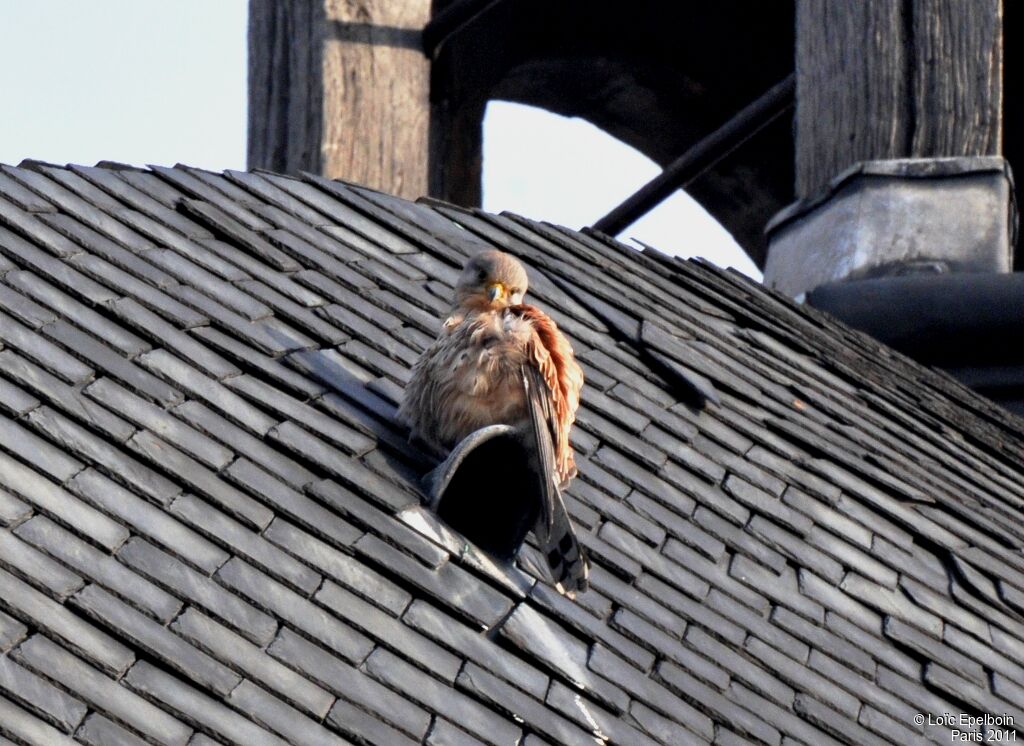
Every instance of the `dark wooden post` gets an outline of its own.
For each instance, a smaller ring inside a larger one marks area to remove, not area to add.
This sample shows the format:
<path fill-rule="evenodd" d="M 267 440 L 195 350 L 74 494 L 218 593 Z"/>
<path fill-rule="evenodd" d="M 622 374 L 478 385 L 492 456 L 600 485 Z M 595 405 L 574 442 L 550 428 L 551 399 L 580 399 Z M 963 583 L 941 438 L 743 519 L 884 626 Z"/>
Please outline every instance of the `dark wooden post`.
<path fill-rule="evenodd" d="M 810 195 L 847 167 L 860 160 L 918 157 L 993 155 L 1001 153 L 1002 85 L 1002 0 L 797 0 L 797 88 L 795 188 L 799 198 Z"/>
<path fill-rule="evenodd" d="M 249 166 L 288 172 L 307 170 L 360 183 L 410 199 L 430 192 L 431 144 L 430 64 L 422 50 L 422 29 L 430 18 L 431 0 L 250 0 L 249 39 Z"/>

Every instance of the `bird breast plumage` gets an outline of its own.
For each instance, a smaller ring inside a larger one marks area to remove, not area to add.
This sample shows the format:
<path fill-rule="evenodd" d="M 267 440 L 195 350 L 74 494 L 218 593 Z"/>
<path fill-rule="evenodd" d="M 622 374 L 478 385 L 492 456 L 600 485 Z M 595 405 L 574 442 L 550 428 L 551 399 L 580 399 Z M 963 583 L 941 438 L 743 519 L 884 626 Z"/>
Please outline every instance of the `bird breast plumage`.
<path fill-rule="evenodd" d="M 533 330 L 531 320 L 499 311 L 487 311 L 464 318 L 449 319 L 442 334 L 417 364 L 414 379 L 423 389 L 417 393 L 425 405 L 416 408 L 421 417 L 429 416 L 432 420 L 411 423 L 421 438 L 445 448 L 451 448 L 464 437 L 479 428 L 498 423 L 516 425 L 527 416 L 526 403 L 520 376 L 521 366 L 528 362 L 524 353 Z"/>

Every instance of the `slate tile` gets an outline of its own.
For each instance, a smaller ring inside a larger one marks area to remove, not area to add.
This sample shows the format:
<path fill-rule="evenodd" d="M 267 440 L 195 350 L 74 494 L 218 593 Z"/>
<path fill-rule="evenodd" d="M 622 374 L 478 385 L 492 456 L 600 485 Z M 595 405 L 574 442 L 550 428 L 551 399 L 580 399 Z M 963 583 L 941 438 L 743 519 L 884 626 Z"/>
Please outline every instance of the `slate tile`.
<path fill-rule="evenodd" d="M 897 572 L 883 564 L 866 552 L 859 549 L 831 533 L 815 527 L 807 534 L 807 541 L 811 544 L 840 562 L 844 567 L 853 568 L 869 579 L 891 589 L 895 588 L 898 578 Z"/>
<path fill-rule="evenodd" d="M 169 510 L 196 530 L 223 544 L 239 556 L 243 556 L 269 573 L 308 595 L 320 585 L 321 579 L 319 575 L 295 560 L 262 537 L 192 495 L 185 494 L 175 499 Z"/>
<path fill-rule="evenodd" d="M 0 340 L 6 345 L 15 349 L 47 370 L 52 372 L 67 382 L 74 384 L 87 380 L 93 376 L 93 370 L 50 342 L 5 314 L 0 313 Z M 10 357 L 10 353 L 5 351 L 5 357 Z"/>
<path fill-rule="evenodd" d="M 22 459 L 57 482 L 63 483 L 69 479 L 84 468 L 84 464 L 66 455 L 58 448 L 7 417 L 0 415 L 0 446 Z"/>
<path fill-rule="evenodd" d="M 220 469 L 232 461 L 234 455 L 231 451 L 190 427 L 164 410 L 135 395 L 108 378 L 100 378 L 82 390 L 87 396 L 117 412 L 121 412 L 140 427 L 149 429 L 155 434 L 185 450 L 214 469 Z"/>
<path fill-rule="evenodd" d="M 120 560 L 154 582 L 212 614 L 257 644 L 266 645 L 273 637 L 277 628 L 277 621 L 206 577 L 141 539 L 134 538 L 117 554 Z"/>
<path fill-rule="evenodd" d="M 343 586 L 370 602 L 396 616 L 402 613 L 411 599 L 411 595 L 377 572 L 350 555 L 340 551 L 278 518 L 264 533 L 267 539 L 322 571 Z M 362 531 L 356 531 L 356 535 L 362 535 Z"/>
<path fill-rule="evenodd" d="M 720 724 L 714 741 L 718 744 L 723 731 L 722 724 L 726 724 L 731 728 L 749 735 L 758 741 L 770 744 L 781 744 L 781 733 L 766 723 L 759 715 L 744 708 L 698 681 L 670 661 L 665 661 L 658 665 L 658 676 L 675 690 L 697 702 L 715 714 Z"/>
<path fill-rule="evenodd" d="M 50 255 L 6 230 L 0 227 L 0 251 L 24 268 L 30 268 L 81 298 L 92 304 L 103 304 L 118 297 L 101 284 L 95 282 L 76 270 L 67 262 Z M 40 222 L 38 226 L 60 241 L 64 239 Z M 76 253 L 81 249 L 74 247 Z"/>
<path fill-rule="evenodd" d="M 647 670 L 655 660 L 654 655 L 622 634 L 609 627 L 603 619 L 598 619 L 580 608 L 577 603 L 570 601 L 553 589 L 542 583 L 537 583 L 531 590 L 530 599 L 542 608 L 555 614 L 563 622 L 575 628 L 585 635 L 602 642 L 639 670 Z"/>
<path fill-rule="evenodd" d="M 983 643 L 951 624 L 945 624 L 943 632 L 943 640 L 955 651 L 959 651 L 988 668 L 1020 684 L 1024 684 L 1024 668 L 1012 660 L 1008 654 L 993 647 Z"/>
<path fill-rule="evenodd" d="M 688 597 L 649 574 L 644 574 L 637 580 L 636 587 L 673 610 L 684 619 L 696 622 L 710 629 L 714 629 L 717 635 L 735 645 L 740 645 L 747 635 L 745 630 L 714 611 L 707 606 Z"/>
<path fill-rule="evenodd" d="M 7 199 L 0 199 L 0 223 L 10 227 L 27 236 L 34 242 L 45 248 L 49 254 L 59 257 L 66 257 L 74 254 L 82 249 L 51 229 L 34 214 L 27 211 Z M 10 175 L 9 171 L 4 175 Z"/>
<path fill-rule="evenodd" d="M 0 308 L 30 328 L 38 330 L 43 325 L 54 321 L 58 318 L 52 311 L 11 288 L 5 285 L 0 285 Z M 5 277 L 15 273 L 9 268 L 6 272 Z"/>
<path fill-rule="evenodd" d="M 227 380 L 226 385 L 234 391 L 240 392 L 250 399 L 275 412 L 282 417 L 291 419 L 329 440 L 351 454 L 361 454 L 369 450 L 375 445 L 372 439 L 324 414 L 310 406 L 251 376 L 244 375 Z"/>
<path fill-rule="evenodd" d="M 893 591 L 873 583 L 851 571 L 847 573 L 839 587 L 842 590 L 866 604 L 875 608 L 884 613 L 890 614 L 909 623 L 936 638 L 941 639 L 943 623 L 940 618 L 914 605 L 899 588 Z"/>
<path fill-rule="evenodd" d="M 238 283 L 239 287 L 254 296 L 273 309 L 276 314 L 331 345 L 337 345 L 349 339 L 346 332 L 337 328 L 312 310 L 312 306 L 322 306 L 325 302 L 321 297 L 294 283 L 288 284 L 279 279 L 271 285 L 271 277 L 263 281 L 245 281 Z M 294 296 L 306 300 L 305 304 L 295 301 Z"/>
<path fill-rule="evenodd" d="M 174 389 L 143 370 L 132 362 L 114 352 L 102 344 L 88 337 L 62 320 L 42 328 L 43 333 L 92 363 L 98 370 L 102 370 L 132 388 L 141 392 L 153 400 L 164 405 L 176 403 L 182 399 L 181 394 Z"/>
<path fill-rule="evenodd" d="M 162 345 L 169 348 L 213 377 L 219 379 L 240 374 L 240 370 L 221 356 L 199 343 L 187 334 L 138 303 L 135 299 L 127 297 L 110 304 L 110 309 L 120 317 L 125 323 L 134 328 L 141 334 Z"/>
<path fill-rule="evenodd" d="M 223 661 L 259 682 L 318 719 L 325 717 L 334 700 L 333 696 L 269 656 L 259 648 L 207 617 L 192 609 L 188 609 L 170 626 L 174 632 L 213 654 Z"/>
<path fill-rule="evenodd" d="M 129 357 L 133 357 L 141 352 L 150 349 L 150 345 L 134 334 L 54 287 L 30 272 L 15 271 L 7 273 L 4 278 L 6 282 L 42 304 L 52 309 L 57 315 L 70 321 L 89 333 L 100 338 Z"/>
<path fill-rule="evenodd" d="M 424 742 L 425 746 L 483 746 L 483 742 L 440 717 L 436 717 L 432 728 Z M 529 733 L 520 743 L 524 746 L 545 746 L 546 742 Z"/>
<path fill-rule="evenodd" d="M 307 206 L 283 189 L 276 185 L 278 181 L 286 181 L 305 186 L 298 180 L 284 176 L 232 170 L 227 170 L 223 173 L 225 178 L 253 195 L 253 210 L 265 205 L 257 199 L 257 197 L 278 208 L 284 214 L 296 217 L 312 225 L 324 223 L 327 219 L 325 215 Z"/>
<path fill-rule="evenodd" d="M 325 509 L 307 497 L 269 475 L 246 458 L 239 458 L 227 469 L 226 474 L 235 482 L 247 488 L 265 502 L 269 502 L 275 510 L 281 512 L 315 532 L 347 545 L 355 541 L 362 533 L 343 521 L 332 512 Z M 301 477 L 295 481 L 311 482 L 315 477 L 311 474 L 302 470 L 310 478 Z M 261 458 L 261 463 L 266 464 L 265 460 Z"/>
<path fill-rule="evenodd" d="M 573 690 L 556 681 L 552 685 L 545 701 L 549 707 L 556 710 L 574 722 L 585 730 L 617 743 L 628 743 L 643 746 L 655 746 L 658 742 L 651 739 L 629 722 L 628 718 L 620 717 L 581 697 Z"/>
<path fill-rule="evenodd" d="M 670 484 L 652 474 L 650 470 L 623 456 L 615 450 L 603 445 L 594 456 L 594 460 L 622 479 L 631 486 L 655 499 L 681 515 L 688 515 L 693 511 L 694 503 L 690 497 L 678 491 Z"/>
<path fill-rule="evenodd" d="M 305 226 L 291 218 L 285 217 L 281 220 L 287 224 L 282 227 L 263 233 L 271 243 L 290 255 L 299 259 L 299 263 L 305 267 L 314 266 L 331 276 L 342 278 L 347 285 L 355 287 L 369 286 L 365 278 L 353 270 L 349 264 L 340 260 L 330 253 L 317 247 L 320 238 L 310 226 Z M 274 216 L 281 216 L 276 211 Z"/>
<path fill-rule="evenodd" d="M 33 409 L 39 406 L 41 402 L 17 386 L 0 378 L 0 406 L 16 419 L 22 417 Z"/>
<path fill-rule="evenodd" d="M 0 525 L 7 526 L 16 525 L 32 515 L 33 511 L 32 507 L 19 499 L 9 492 L 5 490 L 0 489 Z"/>
<path fill-rule="evenodd" d="M 3 725 L 3 730 L 23 743 L 27 743 L 33 746 L 74 746 L 75 742 L 56 729 L 40 720 L 4 697 L 0 697 L 0 721 Z M 12 744 L 13 742 L 3 739 L 0 743 Z"/>
<path fill-rule="evenodd" d="M 274 517 L 271 511 L 230 485 L 216 474 L 147 431 L 139 431 L 128 442 L 128 447 L 147 458 L 151 463 L 158 465 L 166 472 L 177 476 L 202 495 L 208 498 L 251 527 L 261 530 L 267 526 Z"/>
<path fill-rule="evenodd" d="M 593 736 L 538 702 L 524 695 L 469 661 L 459 676 L 458 685 L 461 689 L 471 692 L 501 709 L 510 711 L 532 728 L 548 736 L 558 743 L 567 744 L 593 743 Z"/>
<path fill-rule="evenodd" d="M 72 733 L 86 715 L 87 707 L 79 701 L 69 696 L 43 679 L 15 663 L 5 655 L 0 660 L 0 687 L 11 699 L 56 725 L 66 733 Z"/>
<path fill-rule="evenodd" d="M 275 424 L 275 420 L 264 414 L 228 389 L 219 382 L 207 377 L 201 372 L 170 354 L 165 350 L 155 350 L 139 357 L 139 362 L 148 369 L 174 383 L 252 431 L 262 436 Z"/>
<path fill-rule="evenodd" d="M 982 665 L 945 643 L 945 640 L 939 641 L 892 616 L 887 616 L 883 623 L 883 631 L 886 637 L 916 651 L 924 657 L 943 665 L 977 685 L 984 687 L 988 686 L 988 677 Z"/>
<path fill-rule="evenodd" d="M 102 264 L 111 263 L 126 271 L 159 287 L 163 287 L 174 282 L 170 276 L 145 261 L 141 257 L 156 246 L 145 241 L 138 242 L 138 248 L 130 250 L 107 236 L 87 226 L 70 215 L 60 214 L 39 216 L 41 220 L 56 231 L 86 249 L 88 253 L 78 253 L 66 259 L 69 263 L 81 269 L 88 275 L 96 275 L 86 269 L 90 263 L 80 263 L 85 259 L 101 259 Z"/>
<path fill-rule="evenodd" d="M 805 694 L 799 694 L 793 708 L 797 713 L 839 738 L 852 739 L 856 742 L 867 743 L 874 740 L 870 732 L 859 726 L 851 719 L 841 716 L 828 706 Z"/>
<path fill-rule="evenodd" d="M 157 499 L 176 493 L 176 488 L 167 480 L 155 474 L 145 475 L 147 469 L 107 442 L 48 407 L 42 406 L 28 414 L 27 419 L 33 426 L 45 433 L 67 451 L 76 453 L 89 460 L 104 464 L 130 480 L 142 480 Z M 74 390 L 47 376 L 43 371 L 22 364 L 23 360 L 0 360 L 0 366 L 10 363 L 19 366 L 18 374 L 34 378 L 36 390 L 67 412 L 88 424 L 104 431 L 116 441 L 127 439 L 135 430 L 131 425 Z"/>
<path fill-rule="evenodd" d="M 144 734 L 156 743 L 165 744 L 185 744 L 192 732 L 187 726 L 125 688 L 119 685 L 40 635 L 36 635 L 18 649 L 18 660 L 52 679 L 61 681 L 64 687 L 77 694 L 93 706 Z"/>
<path fill-rule="evenodd" d="M 43 213 L 52 212 L 57 209 L 52 203 L 29 190 L 8 174 L 0 173 L 0 190 L 6 201 L 13 203 L 23 211 L 33 213 Z"/>
<path fill-rule="evenodd" d="M 60 487 L 0 452 L 0 483 L 27 501 L 50 514 L 54 515 L 112 551 L 121 545 L 129 533 L 120 525 L 83 503 Z"/>
<path fill-rule="evenodd" d="M 261 724 L 285 738 L 290 743 L 300 746 L 344 746 L 348 742 L 331 733 L 323 727 L 246 679 L 231 694 L 227 700 L 232 706 L 244 712 Z"/>
<path fill-rule="evenodd" d="M 236 743 L 264 746 L 286 746 L 286 742 L 268 732 L 252 721 L 163 671 L 144 661 L 140 661 L 129 671 L 124 680 L 127 687 L 149 699 L 157 701 L 183 719 L 198 725 Z"/>
<path fill-rule="evenodd" d="M 698 575 L 692 572 L 685 566 L 672 561 L 665 555 L 642 543 L 630 534 L 612 523 L 605 522 L 598 535 L 629 556 L 637 559 L 649 570 L 681 590 L 701 599 L 707 592 L 710 585 Z"/>
<path fill-rule="evenodd" d="M 879 736 L 901 743 L 912 743 L 921 739 L 920 734 L 907 728 L 898 721 L 869 706 L 864 706 L 858 718 L 858 723 Z"/>
<path fill-rule="evenodd" d="M 843 576 L 844 570 L 842 565 L 826 553 L 812 546 L 806 541 L 760 516 L 754 516 L 748 525 L 749 531 L 764 540 L 772 547 L 795 562 L 814 571 L 834 584 L 838 584 Z M 808 536 L 817 536 L 816 543 L 820 546 L 826 546 L 834 537 L 815 526 Z M 844 554 L 840 549 L 839 554 Z M 755 558 L 761 560 L 760 556 Z"/>
<path fill-rule="evenodd" d="M 666 432 L 661 426 L 652 424 L 645 428 L 641 435 L 642 439 L 665 453 L 673 462 L 698 475 L 708 482 L 718 484 L 724 479 L 726 471 L 723 467 L 699 452 L 685 442 L 675 433 Z"/>
<path fill-rule="evenodd" d="M 421 742 L 411 739 L 375 717 L 342 699 L 338 699 L 328 716 L 327 722 L 336 729 L 357 739 L 364 740 L 371 743 L 381 743 L 394 744 L 398 746 L 415 746 Z"/>
<path fill-rule="evenodd" d="M 171 250 L 161 249 L 146 253 L 146 259 L 181 282 L 217 300 L 249 320 L 254 321 L 266 317 L 272 313 L 270 308 L 233 286 L 230 282 L 251 279 L 247 273 L 224 261 L 199 244 L 189 243 L 190 249 L 186 256 Z"/>
<path fill-rule="evenodd" d="M 99 714 L 93 713 L 87 717 L 85 721 L 75 734 L 76 738 L 89 746 L 144 746 L 147 742 Z M 189 742 L 189 746 L 199 746 L 193 737 Z"/>
<path fill-rule="evenodd" d="M 432 641 L 335 584 L 328 580 L 314 598 L 317 602 L 333 611 L 340 617 L 412 660 L 417 664 L 445 680 L 453 683 L 462 661 Z"/>
<path fill-rule="evenodd" d="M 199 430 L 226 444 L 240 455 L 226 472 L 238 482 L 257 490 L 261 493 L 266 490 L 277 491 L 277 479 L 298 489 L 315 480 L 316 476 L 304 467 L 217 414 L 198 401 L 188 401 L 174 408 L 173 412 Z M 289 502 L 278 498 L 276 503 L 280 507 Z M 268 477 L 269 472 L 273 473 L 275 480 Z"/>
<path fill-rule="evenodd" d="M 606 541 L 599 535 L 580 531 L 577 536 L 592 563 L 600 563 L 623 578 L 630 579 L 636 578 L 643 570 L 642 564 L 625 551 Z M 619 529 L 623 534 L 630 535 L 626 531 Z M 615 524 L 606 523 L 605 525 L 613 526 Z"/>
<path fill-rule="evenodd" d="M 518 657 L 510 655 L 487 636 L 469 628 L 423 600 L 416 600 L 402 616 L 405 623 L 430 637 L 455 653 L 475 662 L 538 699 L 543 699 L 550 679 L 543 672 Z"/>
<path fill-rule="evenodd" d="M 809 519 L 785 506 L 778 498 L 734 475 L 730 475 L 723 484 L 723 489 L 729 494 L 747 507 L 754 511 L 768 515 L 783 525 L 801 535 L 806 535 L 810 530 L 813 524 Z"/>
<path fill-rule="evenodd" d="M 366 534 L 355 543 L 355 550 L 436 598 L 443 604 L 449 606 L 485 627 L 489 628 L 506 615 L 513 603 L 502 594 L 481 582 L 460 568 L 449 562 L 443 564 L 434 571 L 429 570 L 422 565 L 373 535 Z"/>
<path fill-rule="evenodd" d="M 401 547 L 423 562 L 427 567 L 436 568 L 448 559 L 448 553 L 419 533 L 411 529 L 345 488 L 330 480 L 322 480 L 309 485 L 308 490 L 323 502 L 355 523 L 366 526 L 392 543 Z"/>
<path fill-rule="evenodd" d="M 277 270 L 296 271 L 300 266 L 269 244 L 255 232 L 269 227 L 265 222 L 257 218 L 251 213 L 226 200 L 221 199 L 218 206 L 196 199 L 184 199 L 178 205 L 197 222 L 207 228 L 216 236 L 223 240 L 242 247 L 245 252 L 259 257 Z M 221 209 L 221 205 L 234 207 L 231 215 Z"/>
<path fill-rule="evenodd" d="M 278 636 L 267 651 L 274 657 L 340 696 L 328 717 L 329 722 L 343 730 L 353 730 L 365 724 L 348 720 L 349 710 L 342 704 L 348 702 L 410 735 L 418 741 L 425 735 L 430 724 L 431 716 L 408 699 L 394 692 L 371 678 L 364 672 L 335 657 L 287 628 L 282 628 Z"/>
<path fill-rule="evenodd" d="M 710 740 L 714 733 L 714 724 L 711 719 L 688 704 L 659 683 L 629 667 L 623 666 L 620 659 L 600 644 L 595 644 L 592 648 L 588 664 L 590 668 L 600 675 L 615 681 L 635 698 L 706 739 Z"/>
<path fill-rule="evenodd" d="M 824 622 L 824 607 L 817 603 L 801 596 L 798 591 L 798 580 L 793 568 L 786 566 L 780 574 L 776 575 L 762 566 L 742 555 L 737 554 L 733 557 L 729 570 L 730 575 L 753 589 L 759 589 L 763 594 L 777 603 L 784 605 L 820 624 Z"/>
<path fill-rule="evenodd" d="M 300 454 L 322 467 L 329 473 L 388 511 L 398 511 L 418 502 L 418 498 L 411 493 L 400 489 L 393 483 L 382 478 L 358 461 L 341 454 L 333 447 L 289 421 L 285 421 L 271 431 L 269 437 L 284 446 L 293 453 Z"/>
<path fill-rule="evenodd" d="M 203 652 L 170 631 L 163 624 L 152 620 L 95 585 L 88 585 L 73 598 L 74 606 L 123 637 L 148 655 L 160 660 L 173 669 L 204 687 L 225 697 L 241 680 L 239 676 Z"/>
<path fill-rule="evenodd" d="M 325 610 L 261 573 L 237 558 L 233 558 L 218 571 L 216 576 L 223 584 L 250 599 L 260 607 L 274 613 L 277 618 L 295 627 L 351 662 L 362 661 L 374 646 L 369 639 Z"/>
<path fill-rule="evenodd" d="M 803 617 L 796 614 L 782 606 L 776 606 L 772 611 L 771 622 L 807 643 L 811 648 L 825 652 L 833 658 L 838 659 L 870 678 L 874 676 L 876 664 L 869 654 L 819 625 L 812 624 Z"/>
<path fill-rule="evenodd" d="M 793 743 L 820 744 L 832 746 L 848 742 L 834 739 L 814 725 L 794 714 L 791 710 L 783 709 L 761 697 L 740 684 L 734 683 L 730 687 L 730 698 L 742 706 L 757 713 L 767 722 L 782 732 L 795 735 L 800 741 L 793 740 L 789 737 L 783 740 L 783 744 Z"/>
<path fill-rule="evenodd" d="M 130 601 L 163 622 L 167 622 L 180 610 L 181 602 L 132 572 L 108 555 L 94 548 L 42 516 L 37 516 L 20 526 L 14 531 L 18 536 L 43 550 L 83 575 L 94 580 Z M 80 587 L 81 582 L 79 578 L 74 587 Z"/>
<path fill-rule="evenodd" d="M 527 655 L 538 660 L 543 666 L 586 692 L 617 712 L 623 712 L 628 708 L 629 698 L 626 693 L 610 682 L 594 675 L 587 667 L 588 647 L 586 643 L 572 635 L 555 621 L 542 615 L 526 604 L 520 604 L 504 621 L 498 631 L 502 638 Z"/>
<path fill-rule="evenodd" d="M 875 629 L 869 632 L 834 612 L 830 611 L 826 613 L 826 625 L 829 630 L 839 636 L 849 641 L 858 647 L 869 652 L 880 664 L 884 664 L 900 674 L 914 678 L 919 680 L 921 672 L 921 663 L 895 647 L 877 645 L 877 638 L 881 636 L 881 620 L 879 619 Z"/>
<path fill-rule="evenodd" d="M 748 530 L 742 530 L 702 505 L 694 513 L 694 521 L 730 547 L 733 551 L 742 553 L 757 562 L 764 565 L 776 574 L 781 572 L 786 562 L 786 558 L 755 537 L 760 536 L 774 536 L 774 524 L 770 524 L 759 516 L 754 516 L 748 524 Z M 709 557 L 716 562 L 722 557 Z M 762 529 L 760 534 L 757 529 Z"/>
<path fill-rule="evenodd" d="M 261 351 L 273 356 L 279 356 L 293 350 L 306 349 L 316 346 L 314 341 L 291 328 L 279 320 L 271 317 L 264 317 L 257 321 L 252 321 L 192 288 L 183 284 L 167 290 L 173 297 L 209 318 L 212 323 L 254 345 Z"/>
<path fill-rule="evenodd" d="M 28 523 L 19 527 L 17 535 L 7 530 L 0 530 L 0 563 L 11 572 L 46 591 L 61 602 L 81 587 L 84 581 L 77 575 L 24 541 L 23 530 Z M 27 523 L 36 521 L 48 521 L 43 517 L 38 515 Z"/>
<path fill-rule="evenodd" d="M 517 742 L 521 732 L 519 728 L 487 707 L 442 683 L 382 648 L 378 648 L 365 662 L 364 667 L 371 676 L 420 704 L 429 711 L 439 714 L 455 722 L 484 741 L 496 745 Z"/>
<path fill-rule="evenodd" d="M 719 690 L 724 690 L 728 685 L 730 679 L 729 674 L 709 659 L 698 654 L 692 649 L 684 645 L 677 639 L 651 624 L 627 608 L 621 608 L 616 611 L 612 624 L 616 628 L 661 655 L 665 656 L 679 664 L 691 674 L 701 679 Z"/>
<path fill-rule="evenodd" d="M 631 708 L 631 715 L 633 719 L 641 728 L 664 744 L 674 744 L 678 743 L 687 746 L 709 744 L 710 740 L 703 738 L 688 730 L 681 728 L 678 723 L 667 718 L 638 701 L 634 701 Z"/>
<path fill-rule="evenodd" d="M 195 329 L 193 334 L 220 351 L 246 368 L 255 368 L 276 383 L 307 397 L 319 396 L 326 390 L 323 386 L 286 367 L 274 359 L 212 328 Z"/>
<path fill-rule="evenodd" d="M 814 692 L 814 696 L 830 705 L 849 717 L 856 718 L 861 706 L 860 699 L 832 683 L 823 676 L 809 668 L 783 655 L 755 637 L 749 637 L 744 644 L 744 650 L 771 669 L 782 679 L 800 690 Z M 802 695 L 797 694 L 797 699 L 793 701 L 795 706 Z"/>

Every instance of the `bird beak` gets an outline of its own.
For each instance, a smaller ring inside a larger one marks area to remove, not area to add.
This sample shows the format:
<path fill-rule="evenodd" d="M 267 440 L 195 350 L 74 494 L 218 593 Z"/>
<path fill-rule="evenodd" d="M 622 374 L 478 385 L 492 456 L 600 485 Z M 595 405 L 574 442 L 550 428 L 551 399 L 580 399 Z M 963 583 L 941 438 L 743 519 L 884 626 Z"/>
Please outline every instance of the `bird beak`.
<path fill-rule="evenodd" d="M 506 296 L 506 287 L 501 283 L 492 283 L 486 287 L 488 300 L 492 303 L 499 299 L 504 299 Z"/>

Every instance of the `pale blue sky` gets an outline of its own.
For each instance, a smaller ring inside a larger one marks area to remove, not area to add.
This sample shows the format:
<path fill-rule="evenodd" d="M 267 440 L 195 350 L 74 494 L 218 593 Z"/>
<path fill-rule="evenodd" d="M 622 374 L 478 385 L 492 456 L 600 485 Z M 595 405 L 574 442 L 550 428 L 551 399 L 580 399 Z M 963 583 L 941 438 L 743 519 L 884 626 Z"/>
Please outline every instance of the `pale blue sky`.
<path fill-rule="evenodd" d="M 0 120 L 0 162 L 16 164 L 24 158 L 91 165 L 100 160 L 166 165 L 179 162 L 212 169 L 245 168 L 246 106 L 246 0 L 1 0 L 0 87 L 6 105 Z M 485 123 L 484 206 L 490 210 L 508 210 L 577 228 L 593 222 L 658 172 L 656 164 L 587 123 L 504 102 L 491 103 Z M 684 256 L 699 255 L 760 277 L 727 233 L 687 196 L 679 193 L 619 236 L 627 240 L 634 236 L 667 252 Z"/>

